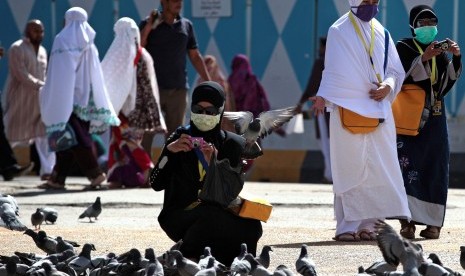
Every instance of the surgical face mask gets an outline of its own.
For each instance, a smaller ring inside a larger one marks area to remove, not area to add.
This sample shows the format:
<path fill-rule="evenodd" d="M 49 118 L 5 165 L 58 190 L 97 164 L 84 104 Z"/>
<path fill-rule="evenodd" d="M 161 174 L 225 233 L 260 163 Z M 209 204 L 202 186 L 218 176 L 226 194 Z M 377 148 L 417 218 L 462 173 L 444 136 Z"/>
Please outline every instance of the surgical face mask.
<path fill-rule="evenodd" d="M 429 44 L 433 42 L 438 32 L 437 27 L 438 26 L 422 26 L 424 27 L 415 28 L 414 31 L 415 35 L 415 39 L 419 41 L 420 43 L 425 44 Z"/>
<path fill-rule="evenodd" d="M 365 5 L 362 5 L 350 7 L 353 9 L 356 8 L 356 12 L 353 13 L 357 16 L 357 17 L 363 21 L 368 22 L 376 16 L 379 11 L 379 9 L 378 4 L 369 4 Z"/>
<path fill-rule="evenodd" d="M 219 124 L 221 116 L 221 114 L 215 115 L 199 114 L 191 112 L 191 119 L 194 124 L 199 130 L 203 131 L 207 131 L 212 130 L 215 126 Z"/>

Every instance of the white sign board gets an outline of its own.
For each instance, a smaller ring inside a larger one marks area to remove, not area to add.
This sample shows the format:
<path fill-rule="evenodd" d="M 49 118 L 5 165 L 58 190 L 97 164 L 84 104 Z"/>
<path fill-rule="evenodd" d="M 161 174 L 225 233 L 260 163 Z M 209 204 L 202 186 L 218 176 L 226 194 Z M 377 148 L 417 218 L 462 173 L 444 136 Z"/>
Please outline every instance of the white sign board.
<path fill-rule="evenodd" d="M 229 17 L 232 15 L 231 0 L 192 0 L 192 16 L 198 18 L 208 18 L 225 17 Z"/>

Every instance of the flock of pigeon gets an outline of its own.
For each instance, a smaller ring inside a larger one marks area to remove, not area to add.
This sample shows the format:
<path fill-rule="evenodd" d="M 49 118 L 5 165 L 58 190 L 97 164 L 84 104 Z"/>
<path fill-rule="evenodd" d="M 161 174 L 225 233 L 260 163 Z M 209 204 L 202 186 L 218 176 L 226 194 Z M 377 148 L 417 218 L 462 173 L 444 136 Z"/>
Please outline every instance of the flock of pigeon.
<path fill-rule="evenodd" d="M 247 244 L 241 244 L 241 252 L 229 266 L 220 263 L 212 256 L 210 248 L 206 247 L 198 262 L 185 258 L 179 250 L 182 240 L 175 244 L 167 251 L 157 257 L 153 248 L 147 248 L 143 256 L 139 249 L 134 248 L 122 254 L 109 253 L 101 256 L 92 256 L 91 252 L 96 250 L 94 245 L 90 243 L 85 243 L 79 253 L 75 249 L 81 246 L 77 242 L 66 240 L 59 236 L 55 237 L 48 236 L 45 231 L 40 229 L 42 223 L 55 223 L 58 217 L 58 212 L 52 208 L 38 208 L 31 216 L 31 222 L 35 229 L 29 229 L 18 219 L 19 207 L 13 196 L 0 194 L 0 226 L 13 230 L 20 231 L 31 237 L 36 246 L 43 251 L 44 255 L 32 253 L 16 252 L 11 256 L 0 256 L 0 276 L 24 275 L 49 276 L 74 275 L 97 276 L 112 275 L 135 276 L 140 275 L 195 276 L 235 275 L 244 276 L 248 275 L 259 276 L 295 276 L 293 270 L 304 276 L 317 276 L 317 267 L 314 261 L 309 257 L 307 245 L 303 244 L 300 250 L 300 254 L 295 262 L 295 271 L 282 263 L 273 270 L 269 268 L 271 246 L 265 245 L 262 249 L 261 253 L 256 257 L 247 252 Z M 426 257 L 420 244 L 403 238 L 389 225 L 380 220 L 376 225 L 377 235 L 377 243 L 384 260 L 375 262 L 367 268 L 360 266 L 356 275 L 424 275 L 428 276 L 461 275 L 442 264 L 438 256 L 433 253 Z M 102 210 L 100 197 L 97 197 L 94 203 L 88 206 L 79 217 L 79 219 L 88 218 L 91 223 L 93 218 L 97 219 Z M 465 270 L 465 246 L 461 246 L 460 263 Z M 402 271 L 398 270 L 402 264 Z"/>

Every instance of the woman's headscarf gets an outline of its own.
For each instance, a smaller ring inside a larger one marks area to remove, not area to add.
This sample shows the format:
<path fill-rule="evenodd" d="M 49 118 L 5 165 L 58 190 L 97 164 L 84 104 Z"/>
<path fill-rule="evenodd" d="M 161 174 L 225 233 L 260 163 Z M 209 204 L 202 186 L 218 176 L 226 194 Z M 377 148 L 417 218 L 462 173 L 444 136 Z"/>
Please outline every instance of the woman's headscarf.
<path fill-rule="evenodd" d="M 410 12 L 409 21 L 411 31 L 413 36 L 415 36 L 414 29 L 418 27 L 417 24 L 418 20 L 428 18 L 436 18 L 437 21 L 439 19 L 438 18 L 433 9 L 433 8 L 427 5 L 417 5 L 412 8 Z"/>
<path fill-rule="evenodd" d="M 192 95 L 191 102 L 191 106 L 203 101 L 210 103 L 217 108 L 220 112 L 221 117 L 223 116 L 225 100 L 225 94 L 222 86 L 215 82 L 211 81 L 207 81 L 200 84 L 194 88 Z M 200 131 L 191 120 L 190 122 L 191 136 L 196 137 L 202 137 L 208 142 L 214 143 L 217 148 L 221 139 L 221 118 L 220 121 L 212 130 L 206 131 Z"/>
<path fill-rule="evenodd" d="M 140 42 L 140 35 L 138 26 L 133 19 L 127 17 L 123 17 L 116 22 L 114 26 L 115 37 L 106 54 L 101 64 L 107 90 L 109 94 L 111 103 L 113 104 L 114 109 L 117 114 L 122 110 L 123 114 L 128 115 L 130 111 L 134 109 L 136 97 L 136 73 L 137 67 L 134 62 Z"/>
<path fill-rule="evenodd" d="M 49 65 L 45 84 L 40 93 L 40 106 L 42 118 L 47 128 L 47 133 L 63 130 L 72 113 L 76 114 L 79 118 L 85 121 L 90 121 L 90 132 L 98 132 L 106 130 L 109 125 L 118 125 L 119 121 L 110 102 L 104 82 L 97 49 L 94 44 L 95 30 L 87 23 L 87 14 L 84 9 L 77 7 L 72 7 L 65 14 L 65 26 L 55 38 L 50 56 Z"/>

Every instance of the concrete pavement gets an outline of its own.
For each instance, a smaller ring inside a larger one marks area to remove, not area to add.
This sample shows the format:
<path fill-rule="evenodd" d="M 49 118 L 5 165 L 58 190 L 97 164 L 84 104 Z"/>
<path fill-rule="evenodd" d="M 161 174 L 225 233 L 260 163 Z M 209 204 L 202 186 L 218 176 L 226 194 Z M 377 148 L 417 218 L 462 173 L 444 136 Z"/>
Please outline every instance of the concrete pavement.
<path fill-rule="evenodd" d="M 18 178 L 11 182 L 0 182 L 0 192 L 14 195 L 20 206 L 21 220 L 30 227 L 30 215 L 39 207 L 50 206 L 60 211 L 56 224 L 41 226 L 50 235 L 60 235 L 66 238 L 80 243 L 91 242 L 95 244 L 97 249 L 95 255 L 109 252 L 122 253 L 134 247 L 142 250 L 152 246 L 159 255 L 173 244 L 160 228 L 156 219 L 163 201 L 163 193 L 147 189 L 131 189 L 88 191 L 81 190 L 88 183 L 85 178 L 71 177 L 67 180 L 67 190 L 46 192 L 36 189 L 36 185 L 41 183 L 38 177 L 27 176 Z M 264 233 L 259 243 L 260 248 L 267 244 L 273 247 L 271 269 L 282 263 L 295 270 L 295 262 L 300 251 L 300 245 L 304 243 L 309 244 L 309 254 L 316 264 L 320 275 L 355 275 L 358 266 L 368 267 L 371 263 L 383 258 L 375 242 L 343 243 L 332 241 L 335 225 L 332 206 L 333 197 L 331 185 L 245 182 L 244 191 L 251 194 L 265 198 L 273 204 L 273 212 L 268 222 L 263 224 Z M 462 273 L 459 261 L 459 246 L 465 244 L 465 190 L 450 189 L 446 221 L 439 240 L 431 240 L 417 239 L 423 246 L 425 253 L 436 252 L 441 258 L 444 264 Z M 14 251 L 42 253 L 27 235 L 0 228 L 0 255 L 12 255 Z M 95 200 L 96 196 L 101 196 L 103 211 L 97 222 L 89 223 L 87 219 L 77 220 L 80 213 Z M 397 221 L 388 221 L 395 229 L 399 228 Z"/>

